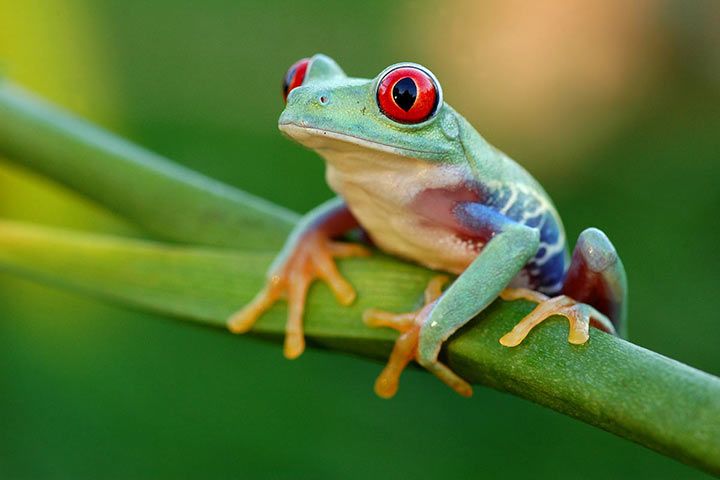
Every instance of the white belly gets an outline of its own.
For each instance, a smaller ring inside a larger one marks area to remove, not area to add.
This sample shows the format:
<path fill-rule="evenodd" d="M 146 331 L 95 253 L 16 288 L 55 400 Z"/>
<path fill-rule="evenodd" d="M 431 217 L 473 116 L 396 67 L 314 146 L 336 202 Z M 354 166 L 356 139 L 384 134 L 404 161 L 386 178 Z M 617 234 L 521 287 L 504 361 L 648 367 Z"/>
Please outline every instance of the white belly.
<path fill-rule="evenodd" d="M 326 180 L 332 189 L 344 198 L 349 208 L 379 248 L 388 253 L 408 259 L 431 268 L 456 273 L 462 272 L 478 254 L 479 247 L 477 243 L 460 239 L 452 229 L 435 220 L 412 206 L 418 195 L 428 189 L 450 188 L 461 183 L 467 173 L 458 167 L 443 167 L 427 162 L 380 152 L 361 151 L 357 152 L 332 149 L 317 149 L 327 160 Z"/>

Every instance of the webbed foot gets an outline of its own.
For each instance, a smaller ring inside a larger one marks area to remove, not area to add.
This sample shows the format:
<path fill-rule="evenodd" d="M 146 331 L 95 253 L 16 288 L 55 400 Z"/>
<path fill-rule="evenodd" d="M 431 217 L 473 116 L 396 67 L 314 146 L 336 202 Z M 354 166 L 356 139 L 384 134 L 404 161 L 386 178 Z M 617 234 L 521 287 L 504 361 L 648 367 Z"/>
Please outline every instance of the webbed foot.
<path fill-rule="evenodd" d="M 441 296 L 443 285 L 448 282 L 449 277 L 440 275 L 433 278 L 426 287 L 424 294 L 424 306 L 414 312 L 402 313 L 394 313 L 373 309 L 365 310 L 363 317 L 364 322 L 371 327 L 390 327 L 401 333 L 396 342 L 387 364 L 375 383 L 375 391 L 378 396 L 385 398 L 391 398 L 397 392 L 400 375 L 411 360 L 418 360 L 418 347 L 421 327 L 425 322 L 437 300 Z M 462 396 L 468 397 L 472 395 L 472 390 L 469 384 L 442 363 L 436 361 L 423 366 Z"/>
<path fill-rule="evenodd" d="M 313 231 L 306 234 L 284 264 L 276 271 L 270 275 L 266 285 L 250 303 L 231 317 L 228 322 L 228 328 L 234 333 L 245 333 L 253 327 L 258 318 L 280 298 L 288 298 L 288 316 L 283 354 L 290 359 L 298 357 L 304 350 L 305 345 L 302 320 L 308 288 L 315 279 L 321 279 L 328 284 L 338 301 L 343 305 L 349 305 L 354 301 L 356 294 L 352 286 L 337 270 L 334 259 L 370 255 L 370 251 L 364 246 L 333 241 L 321 231 Z"/>
<path fill-rule="evenodd" d="M 615 334 L 615 330 L 609 319 L 590 305 L 580 303 L 565 295 L 556 296 L 551 298 L 539 292 L 527 289 L 519 288 L 515 289 L 505 289 L 500 295 L 501 299 L 508 300 L 525 299 L 538 302 L 538 306 L 522 320 L 509 332 L 500 339 L 500 343 L 507 347 L 513 347 L 519 345 L 534 327 L 553 315 L 561 315 L 568 319 L 570 328 L 568 338 L 569 343 L 580 345 L 585 343 L 589 338 L 589 328 L 591 324 L 609 333 Z"/>

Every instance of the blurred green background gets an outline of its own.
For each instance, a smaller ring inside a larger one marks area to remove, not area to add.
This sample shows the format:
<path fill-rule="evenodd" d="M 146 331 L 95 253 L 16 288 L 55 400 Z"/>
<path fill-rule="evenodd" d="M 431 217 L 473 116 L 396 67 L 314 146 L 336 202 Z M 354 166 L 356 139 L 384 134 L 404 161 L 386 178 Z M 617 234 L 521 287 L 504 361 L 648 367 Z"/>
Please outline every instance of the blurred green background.
<path fill-rule="evenodd" d="M 319 51 L 331 55 L 352 75 L 370 77 L 392 62 L 411 59 L 431 68 L 443 84 L 447 101 L 468 117 L 481 133 L 532 171 L 556 200 L 571 238 L 591 224 L 609 233 L 630 272 L 630 337 L 636 343 L 716 375 L 720 373 L 718 301 L 720 174 L 720 5 L 717 1 L 494 0 L 319 2 L 238 1 L 0 0 L 0 72 L 52 101 L 190 167 L 303 213 L 329 196 L 320 159 L 281 137 L 276 128 L 281 78 L 291 62 Z M 285 361 L 278 346 L 108 305 L 0 274 L 0 478 L 438 478 L 635 478 L 700 478 L 705 475 L 617 437 L 517 398 L 479 387 L 473 400 L 462 399 L 421 371 L 408 371 L 394 401 L 375 399 L 371 387 L 381 365 L 332 353 L 310 350 L 296 362 Z M 0 158 L 0 216 L 88 230 L 141 236 L 131 225 Z"/>

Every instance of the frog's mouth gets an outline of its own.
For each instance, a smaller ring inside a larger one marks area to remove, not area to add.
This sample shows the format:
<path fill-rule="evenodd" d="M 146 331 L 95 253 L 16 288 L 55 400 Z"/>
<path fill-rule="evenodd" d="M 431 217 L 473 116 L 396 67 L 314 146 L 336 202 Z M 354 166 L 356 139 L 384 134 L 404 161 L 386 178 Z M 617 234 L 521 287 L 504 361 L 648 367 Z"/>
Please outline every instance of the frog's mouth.
<path fill-rule="evenodd" d="M 282 132 L 308 148 L 319 150 L 347 149 L 348 146 L 355 146 L 405 157 L 430 159 L 445 156 L 445 152 L 424 150 L 388 144 L 349 134 L 300 124 L 292 122 L 284 122 L 277 125 Z"/>

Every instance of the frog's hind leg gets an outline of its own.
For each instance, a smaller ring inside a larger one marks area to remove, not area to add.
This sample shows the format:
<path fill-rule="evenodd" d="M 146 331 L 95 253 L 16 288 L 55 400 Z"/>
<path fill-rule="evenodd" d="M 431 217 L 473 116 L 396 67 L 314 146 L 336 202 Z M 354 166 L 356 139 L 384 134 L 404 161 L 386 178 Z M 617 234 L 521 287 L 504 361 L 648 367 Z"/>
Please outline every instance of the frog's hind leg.
<path fill-rule="evenodd" d="M 571 263 L 560 296 L 550 298 L 541 293 L 525 289 L 506 289 L 500 296 L 507 301 L 522 298 L 538 302 L 538 306 L 499 341 L 506 346 L 515 346 L 521 343 L 532 328 L 553 315 L 565 316 L 570 321 L 570 333 L 568 339 L 571 343 L 580 344 L 585 343 L 589 337 L 589 326 L 592 325 L 610 333 L 625 335 L 625 326 L 627 286 L 625 272 L 621 261 L 613 245 L 601 230 L 590 228 L 582 232 L 574 250 Z"/>
<path fill-rule="evenodd" d="M 614 247 L 608 238 L 601 230 L 594 228 L 587 228 L 579 237 L 572 258 L 571 264 L 566 277 L 563 288 L 563 293 L 579 302 L 591 305 L 608 318 L 620 336 L 626 337 L 627 287 L 626 274 L 622 263 Z"/>
<path fill-rule="evenodd" d="M 481 205 L 473 205 L 467 213 L 472 216 L 469 220 L 484 226 L 494 227 L 496 232 L 483 248 L 481 252 L 446 291 L 441 296 L 438 288 L 432 286 L 426 293 L 426 305 L 420 310 L 409 315 L 389 316 L 394 321 L 389 322 L 375 311 L 366 315 L 366 321 L 374 326 L 394 326 L 403 333 L 398 339 L 385 371 L 376 384 L 376 393 L 387 398 L 395 393 L 400 372 L 413 359 L 461 395 L 469 396 L 473 393 L 470 385 L 439 360 L 440 350 L 445 341 L 491 303 L 538 250 L 539 234 L 536 230 L 503 218 Z"/>

